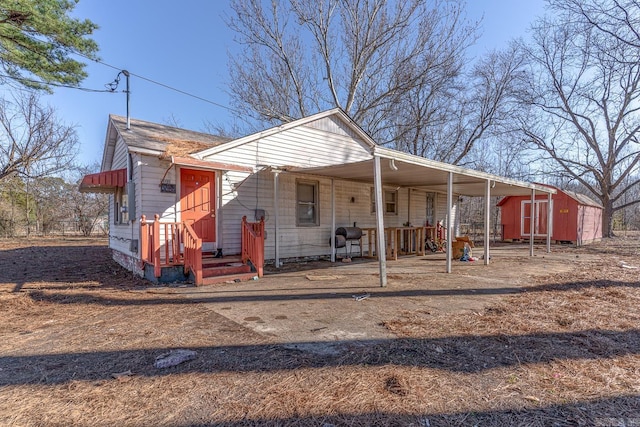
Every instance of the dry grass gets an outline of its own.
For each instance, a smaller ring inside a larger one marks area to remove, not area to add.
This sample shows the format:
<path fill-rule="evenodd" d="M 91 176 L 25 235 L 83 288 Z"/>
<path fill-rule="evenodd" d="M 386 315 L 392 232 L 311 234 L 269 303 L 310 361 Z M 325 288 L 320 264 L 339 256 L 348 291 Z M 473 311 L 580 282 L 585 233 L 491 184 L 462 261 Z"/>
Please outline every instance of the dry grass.
<path fill-rule="evenodd" d="M 18 292 L 0 293 L 0 334 L 6 339 L 0 342 L 0 424 L 21 426 L 52 425 L 131 426 L 244 425 L 394 425 L 432 426 L 487 425 L 567 426 L 580 425 L 632 425 L 640 423 L 640 285 L 638 270 L 620 268 L 620 260 L 634 265 L 638 244 L 630 239 L 603 243 L 603 258 L 584 270 L 541 277 L 522 293 L 504 298 L 500 303 L 474 313 L 434 314 L 425 310 L 401 311 L 383 324 L 398 337 L 388 340 L 343 342 L 339 353 L 320 355 L 281 346 L 208 309 L 196 300 L 184 300 L 165 290 L 152 288 L 116 270 L 107 262 L 96 275 L 108 275 L 110 280 L 38 281 L 22 286 Z M 152 366 L 155 357 L 169 348 L 192 348 L 198 351 L 198 359 L 161 372 Z M 112 376 L 131 370 L 132 376 Z"/>

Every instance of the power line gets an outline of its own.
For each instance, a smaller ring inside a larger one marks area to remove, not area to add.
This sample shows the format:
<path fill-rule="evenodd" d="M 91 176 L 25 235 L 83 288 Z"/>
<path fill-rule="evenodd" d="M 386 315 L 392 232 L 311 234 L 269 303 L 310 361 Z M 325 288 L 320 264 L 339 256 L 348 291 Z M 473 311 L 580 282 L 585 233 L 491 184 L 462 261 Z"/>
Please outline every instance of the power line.
<path fill-rule="evenodd" d="M 27 78 L 8 75 L 4 74 L 0 74 L 0 77 L 9 78 L 21 82 L 25 82 L 47 86 L 66 88 L 79 90 L 87 92 L 102 93 L 112 93 L 115 91 L 105 89 L 101 90 L 69 85 L 60 84 L 58 83 L 41 81 Z"/>
<path fill-rule="evenodd" d="M 229 111 L 237 114 L 241 114 L 240 112 L 232 108 L 227 106 L 210 100 L 202 97 L 168 85 L 143 76 L 129 71 L 130 75 L 162 87 L 193 98 L 225 109 Z M 117 67 L 97 59 L 93 59 L 78 52 L 74 52 L 74 53 L 87 59 L 93 61 L 97 63 L 111 68 L 115 70 L 122 71 L 124 68 Z"/>
<path fill-rule="evenodd" d="M 242 113 L 230 107 L 182 90 L 154 80 L 135 73 L 130 73 L 131 75 L 154 84 L 176 92 L 227 110 L 240 115 Z M 91 57 L 80 52 L 67 48 L 66 47 L 67 52 L 71 53 L 115 70 L 120 71 L 124 70 L 124 68 L 115 66 L 107 63 L 99 59 Z M 82 88 L 74 86 L 68 86 L 59 84 L 43 82 L 21 78 L 22 80 L 45 85 L 82 90 L 90 92 L 114 92 L 114 90 L 99 90 Z M 29 34 L 23 33 L 23 35 L 35 41 L 40 41 Z M 5 76 L 18 80 L 17 78 L 9 76 Z"/>

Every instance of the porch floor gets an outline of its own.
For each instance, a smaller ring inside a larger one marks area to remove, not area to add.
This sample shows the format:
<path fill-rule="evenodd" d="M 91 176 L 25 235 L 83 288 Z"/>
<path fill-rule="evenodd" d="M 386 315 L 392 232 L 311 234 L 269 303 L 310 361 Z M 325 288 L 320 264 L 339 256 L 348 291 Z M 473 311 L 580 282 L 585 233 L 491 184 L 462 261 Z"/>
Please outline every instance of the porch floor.
<path fill-rule="evenodd" d="M 445 254 L 439 253 L 422 256 L 407 256 L 387 263 L 388 285 L 385 289 L 379 286 L 378 263 L 374 260 L 356 258 L 350 263 L 321 261 L 298 264 L 285 264 L 280 270 L 268 269 L 264 277 L 257 281 L 178 289 L 179 293 L 206 303 L 212 310 L 277 342 L 294 343 L 313 343 L 352 339 L 378 339 L 392 336 L 379 322 L 397 312 L 399 306 L 411 310 L 420 310 L 434 314 L 463 311 L 480 311 L 489 304 L 506 295 L 519 292 L 525 287 L 536 285 L 536 276 L 571 271 L 578 264 L 589 261 L 592 256 L 583 254 L 578 257 L 572 253 L 573 248 L 553 246 L 551 255 L 547 253 L 544 246 L 535 247 L 534 257 L 529 257 L 529 245 L 512 245 L 492 248 L 490 266 L 485 266 L 482 260 L 471 262 L 452 261 L 453 274 L 445 274 Z M 477 256 L 484 252 L 480 246 L 472 251 Z M 354 296 L 367 296 L 358 302 Z M 328 344 L 323 351 L 332 346 Z"/>

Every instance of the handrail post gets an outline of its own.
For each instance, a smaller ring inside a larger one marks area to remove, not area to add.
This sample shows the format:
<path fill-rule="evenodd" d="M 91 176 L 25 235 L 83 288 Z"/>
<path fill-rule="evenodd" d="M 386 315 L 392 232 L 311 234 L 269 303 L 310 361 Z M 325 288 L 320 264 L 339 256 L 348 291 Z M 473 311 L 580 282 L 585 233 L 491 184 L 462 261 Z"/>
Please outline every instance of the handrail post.
<path fill-rule="evenodd" d="M 160 226 L 159 215 L 155 213 L 154 217 L 153 230 L 153 256 L 154 274 L 156 278 L 161 276 L 160 258 L 161 254 L 160 241 Z"/>
<path fill-rule="evenodd" d="M 248 250 L 247 246 L 248 242 L 246 230 L 247 226 L 247 219 L 246 215 L 242 217 L 241 230 L 241 252 L 242 262 L 246 264 L 248 258 L 247 255 Z"/>
<path fill-rule="evenodd" d="M 140 234 L 141 256 L 141 261 L 143 262 L 147 261 L 149 256 L 148 252 L 149 250 L 148 246 L 149 242 L 148 235 L 148 226 L 146 222 L 146 216 L 142 214 L 140 221 Z"/>
<path fill-rule="evenodd" d="M 264 257 L 264 240 L 265 234 L 264 232 L 265 228 L 264 217 L 262 217 L 260 221 L 260 232 L 258 252 L 259 252 L 258 266 L 257 271 L 258 269 L 258 277 L 263 277 Z"/>
<path fill-rule="evenodd" d="M 202 261 L 202 239 L 198 238 L 192 228 L 186 223 L 182 223 L 182 238 L 184 245 L 184 270 L 185 274 L 192 272 L 194 276 L 194 281 L 196 286 L 201 285 L 203 280 Z"/>
<path fill-rule="evenodd" d="M 197 285 L 202 284 L 203 279 L 202 256 L 202 239 L 198 238 L 196 240 L 194 259 L 194 265 L 195 263 L 194 269 L 195 281 Z"/>

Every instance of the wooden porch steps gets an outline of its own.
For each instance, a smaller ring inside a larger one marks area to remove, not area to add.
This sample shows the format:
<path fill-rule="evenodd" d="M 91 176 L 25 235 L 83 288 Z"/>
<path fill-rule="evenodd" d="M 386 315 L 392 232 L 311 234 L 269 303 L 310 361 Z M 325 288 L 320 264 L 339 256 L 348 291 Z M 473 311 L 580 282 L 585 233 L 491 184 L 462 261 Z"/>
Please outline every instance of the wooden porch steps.
<path fill-rule="evenodd" d="M 210 285 L 228 282 L 234 282 L 250 280 L 258 274 L 251 271 L 251 266 L 242 263 L 241 257 L 237 256 L 229 256 L 221 258 L 215 258 L 211 255 L 207 254 L 203 254 L 203 285 Z"/>

